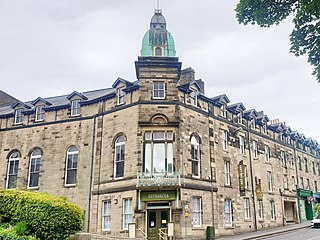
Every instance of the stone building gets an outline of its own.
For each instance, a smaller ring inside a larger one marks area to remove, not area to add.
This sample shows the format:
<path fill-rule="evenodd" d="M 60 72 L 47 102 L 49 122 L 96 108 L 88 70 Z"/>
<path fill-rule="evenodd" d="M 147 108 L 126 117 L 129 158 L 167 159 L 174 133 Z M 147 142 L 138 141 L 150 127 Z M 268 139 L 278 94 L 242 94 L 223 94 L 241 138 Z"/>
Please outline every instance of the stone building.
<path fill-rule="evenodd" d="M 318 187 L 320 176 L 320 149 L 318 143 L 278 121 L 271 121 L 264 112 L 253 109 L 247 110 L 242 103 L 231 103 L 226 95 L 206 97 L 204 81 L 196 78 L 193 68 L 181 69 L 181 63 L 175 55 L 175 44 L 172 36 L 166 28 L 166 22 L 161 10 L 156 10 L 150 24 L 150 29 L 143 37 L 141 55 L 135 63 L 137 82 L 118 78 L 110 88 L 80 93 L 76 91 L 64 96 L 37 99 L 27 102 L 16 101 L 0 108 L 0 188 L 27 189 L 31 191 L 43 191 L 63 196 L 82 207 L 85 216 L 84 227 L 86 231 L 108 235 L 127 236 L 129 227 L 135 227 L 137 236 L 147 235 L 149 239 L 159 239 L 159 235 L 168 233 L 168 227 L 173 229 L 175 240 L 187 237 L 205 239 L 207 227 L 214 226 L 216 235 L 229 235 L 309 220 L 313 217 L 315 203 L 320 202 Z"/>

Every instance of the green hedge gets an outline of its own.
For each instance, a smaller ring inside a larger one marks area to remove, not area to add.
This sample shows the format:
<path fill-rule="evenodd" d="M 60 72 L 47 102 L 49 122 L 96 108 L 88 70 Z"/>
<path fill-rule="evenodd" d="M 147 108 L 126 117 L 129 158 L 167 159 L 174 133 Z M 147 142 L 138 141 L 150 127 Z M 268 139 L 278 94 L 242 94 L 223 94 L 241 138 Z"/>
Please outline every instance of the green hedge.
<path fill-rule="evenodd" d="M 2 236 L 2 239 L 7 240 L 38 240 L 34 237 L 30 236 L 20 236 L 12 231 L 11 231 L 4 229 L 0 228 L 0 240 Z"/>
<path fill-rule="evenodd" d="M 81 208 L 73 204 L 67 202 L 64 197 L 58 197 L 45 193 L 34 192 L 18 190 L 0 190 L 0 218 L 9 220 L 14 223 L 25 221 L 27 224 L 28 230 L 38 238 L 52 240 L 60 240 L 68 238 L 70 234 L 77 232 L 82 230 L 82 223 L 83 217 Z"/>

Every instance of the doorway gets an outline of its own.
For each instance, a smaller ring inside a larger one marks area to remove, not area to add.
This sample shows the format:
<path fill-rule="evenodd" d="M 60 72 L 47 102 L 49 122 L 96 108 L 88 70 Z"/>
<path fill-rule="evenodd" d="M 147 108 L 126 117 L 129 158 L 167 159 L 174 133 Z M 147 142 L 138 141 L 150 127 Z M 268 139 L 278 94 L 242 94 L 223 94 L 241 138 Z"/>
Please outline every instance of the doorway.
<path fill-rule="evenodd" d="M 170 213 L 169 209 L 148 209 L 147 214 L 147 230 L 148 240 L 159 240 L 160 238 L 158 234 L 160 232 L 159 230 L 163 231 L 163 232 L 167 233 L 168 221 L 169 223 L 170 217 Z"/>
<path fill-rule="evenodd" d="M 313 216 L 312 203 L 308 202 L 308 200 L 305 200 L 305 205 L 306 219 L 308 220 L 312 220 L 313 218 Z"/>

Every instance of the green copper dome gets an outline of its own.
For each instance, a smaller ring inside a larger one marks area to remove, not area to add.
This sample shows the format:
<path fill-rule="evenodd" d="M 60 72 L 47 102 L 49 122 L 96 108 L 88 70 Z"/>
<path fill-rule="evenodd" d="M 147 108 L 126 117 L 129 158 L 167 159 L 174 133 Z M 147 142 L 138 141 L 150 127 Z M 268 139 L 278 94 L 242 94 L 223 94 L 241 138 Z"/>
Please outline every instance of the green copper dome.
<path fill-rule="evenodd" d="M 150 43 L 150 36 L 149 29 L 145 34 L 142 41 L 141 56 L 156 56 L 155 52 L 154 54 L 154 48 L 157 46 L 152 46 Z M 164 52 L 162 56 L 169 57 L 174 57 L 176 56 L 175 45 L 174 39 L 169 31 L 167 31 L 167 41 L 165 45 L 164 46 Z"/>
<path fill-rule="evenodd" d="M 154 56 L 171 57 L 175 57 L 176 53 L 174 40 L 171 34 L 166 28 L 166 21 L 163 15 L 161 10 L 156 9 L 150 23 L 150 29 L 145 34 L 142 41 L 141 56 Z"/>

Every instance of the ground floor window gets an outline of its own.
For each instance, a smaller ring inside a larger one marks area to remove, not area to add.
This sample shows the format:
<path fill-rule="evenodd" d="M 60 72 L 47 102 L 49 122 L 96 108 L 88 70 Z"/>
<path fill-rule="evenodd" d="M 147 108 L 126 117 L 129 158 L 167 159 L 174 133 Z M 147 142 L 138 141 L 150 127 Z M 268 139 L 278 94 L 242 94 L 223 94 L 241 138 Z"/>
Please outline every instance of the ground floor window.
<path fill-rule="evenodd" d="M 249 198 L 244 198 L 244 205 L 245 219 L 249 219 L 250 217 L 250 211 Z"/>
<path fill-rule="evenodd" d="M 258 200 L 258 215 L 259 219 L 263 219 L 264 217 L 263 201 L 264 200 Z"/>
<path fill-rule="evenodd" d="M 123 226 L 122 226 L 124 230 L 128 230 L 128 226 L 132 221 L 132 199 L 130 198 L 126 199 L 123 199 Z"/>
<path fill-rule="evenodd" d="M 111 214 L 111 202 L 109 199 L 108 201 L 104 201 L 103 204 L 102 222 L 103 228 L 104 231 L 108 231 L 110 230 Z"/>
<path fill-rule="evenodd" d="M 270 201 L 270 208 L 271 216 L 271 220 L 276 220 L 275 204 L 275 203 L 272 199 L 272 201 Z"/>
<path fill-rule="evenodd" d="M 193 200 L 193 226 L 196 227 L 200 227 L 202 224 L 202 215 L 201 210 L 202 212 L 201 206 L 202 200 L 201 202 L 201 197 L 194 197 Z"/>
<path fill-rule="evenodd" d="M 230 199 L 225 199 L 224 204 L 225 221 L 225 225 L 228 226 L 232 226 L 232 204 Z"/>

